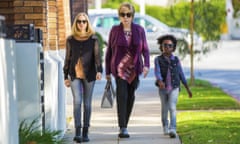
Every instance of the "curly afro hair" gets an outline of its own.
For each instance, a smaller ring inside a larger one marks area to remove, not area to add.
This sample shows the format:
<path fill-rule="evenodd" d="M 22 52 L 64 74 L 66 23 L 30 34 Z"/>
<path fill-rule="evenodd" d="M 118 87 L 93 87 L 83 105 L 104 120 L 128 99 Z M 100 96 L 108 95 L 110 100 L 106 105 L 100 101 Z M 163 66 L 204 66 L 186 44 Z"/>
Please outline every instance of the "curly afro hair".
<path fill-rule="evenodd" d="M 168 34 L 166 35 L 161 36 L 158 38 L 157 39 L 158 42 L 156 42 L 160 45 L 159 49 L 160 47 L 161 52 L 163 52 L 162 44 L 164 40 L 171 40 L 173 42 L 174 48 L 173 46 L 173 51 L 175 51 L 177 43 L 177 41 L 175 37 L 175 36 Z"/>

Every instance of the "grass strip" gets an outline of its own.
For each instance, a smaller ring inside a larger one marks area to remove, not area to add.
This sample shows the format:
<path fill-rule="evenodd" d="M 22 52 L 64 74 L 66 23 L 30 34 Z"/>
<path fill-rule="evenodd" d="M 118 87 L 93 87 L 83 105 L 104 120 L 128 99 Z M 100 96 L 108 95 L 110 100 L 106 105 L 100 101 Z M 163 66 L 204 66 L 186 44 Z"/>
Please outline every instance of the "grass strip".
<path fill-rule="evenodd" d="M 186 90 L 182 87 L 181 86 L 181 91 L 179 95 L 178 100 L 177 109 L 180 110 L 208 110 L 227 109 L 240 109 L 240 103 L 236 101 L 233 97 L 225 93 L 221 88 L 212 86 L 209 82 L 201 80 L 195 80 L 195 86 L 191 86 L 190 88 L 192 92 L 193 96 L 190 100 L 190 97 L 189 99 Z"/>
<path fill-rule="evenodd" d="M 178 113 L 177 119 L 178 134 L 180 135 L 182 142 L 182 144 L 239 144 L 240 140 L 240 111 L 228 110 L 226 111 L 220 110 L 218 111 L 188 111 Z"/>
<path fill-rule="evenodd" d="M 194 86 L 190 86 L 193 94 L 193 98 L 189 99 L 187 95 L 186 91 L 182 86 L 182 90 L 179 96 L 177 108 L 178 109 L 177 120 L 177 130 L 183 144 L 236 144 L 240 143 L 240 103 L 232 97 L 224 92 L 220 87 L 212 86 L 209 82 L 202 80 L 196 80 Z"/>

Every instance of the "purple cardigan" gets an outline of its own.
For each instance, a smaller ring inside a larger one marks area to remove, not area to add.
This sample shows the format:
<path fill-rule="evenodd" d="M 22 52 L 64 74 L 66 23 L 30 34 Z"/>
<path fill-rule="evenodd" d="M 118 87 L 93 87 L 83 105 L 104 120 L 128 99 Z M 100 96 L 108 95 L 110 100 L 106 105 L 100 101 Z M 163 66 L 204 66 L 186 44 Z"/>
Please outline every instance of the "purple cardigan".
<path fill-rule="evenodd" d="M 112 27 L 109 37 L 108 45 L 106 53 L 105 61 L 106 71 L 106 75 L 108 75 L 112 73 L 114 77 L 117 77 L 117 67 L 124 55 L 126 54 L 127 50 L 129 50 L 133 56 L 136 74 L 139 75 L 142 73 L 144 65 L 145 66 L 149 68 L 150 67 L 149 60 L 149 51 L 147 43 L 144 29 L 139 25 L 132 23 L 131 26 L 132 34 L 131 43 L 129 47 L 126 39 L 124 35 L 123 26 L 122 24 L 118 25 Z"/>

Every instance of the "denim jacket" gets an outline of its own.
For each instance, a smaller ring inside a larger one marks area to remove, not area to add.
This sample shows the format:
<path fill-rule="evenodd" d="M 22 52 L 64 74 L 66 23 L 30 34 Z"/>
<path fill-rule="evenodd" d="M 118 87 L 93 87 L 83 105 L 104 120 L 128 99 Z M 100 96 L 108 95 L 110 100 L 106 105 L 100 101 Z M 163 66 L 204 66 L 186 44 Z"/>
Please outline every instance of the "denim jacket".
<path fill-rule="evenodd" d="M 155 75 L 157 80 L 162 80 L 160 81 L 166 82 L 167 72 L 168 68 L 170 68 L 171 78 L 172 87 L 175 88 L 180 87 L 180 80 L 183 84 L 187 84 L 187 82 L 183 72 L 182 69 L 180 62 L 177 56 L 171 56 L 170 59 L 171 62 L 169 63 L 166 58 L 162 55 L 155 57 Z"/>

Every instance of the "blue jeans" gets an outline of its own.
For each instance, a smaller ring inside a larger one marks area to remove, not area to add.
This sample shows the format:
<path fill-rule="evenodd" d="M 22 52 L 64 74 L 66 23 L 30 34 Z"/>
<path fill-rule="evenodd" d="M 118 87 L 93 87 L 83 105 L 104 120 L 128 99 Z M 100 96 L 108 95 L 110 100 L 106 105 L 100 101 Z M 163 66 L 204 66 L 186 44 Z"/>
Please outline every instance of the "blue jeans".
<path fill-rule="evenodd" d="M 179 88 L 176 88 L 168 92 L 166 90 L 160 89 L 159 88 L 159 93 L 161 101 L 161 110 L 162 126 L 165 127 L 166 127 L 173 130 L 176 130 L 176 106 L 178 98 L 179 92 Z M 168 112 L 170 112 L 170 126 L 169 123 L 168 116 Z"/>
<path fill-rule="evenodd" d="M 71 81 L 71 88 L 73 96 L 73 108 L 74 120 L 75 128 L 80 127 L 82 127 L 82 122 L 81 124 L 82 118 L 82 101 L 83 103 L 83 111 L 84 109 L 83 116 L 83 127 L 89 127 L 90 125 L 90 121 L 92 105 L 92 98 L 93 90 L 95 83 L 95 81 L 88 82 L 87 80 L 83 79 L 73 79 L 75 80 Z"/>

